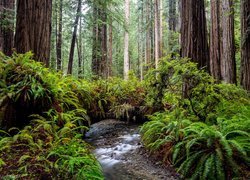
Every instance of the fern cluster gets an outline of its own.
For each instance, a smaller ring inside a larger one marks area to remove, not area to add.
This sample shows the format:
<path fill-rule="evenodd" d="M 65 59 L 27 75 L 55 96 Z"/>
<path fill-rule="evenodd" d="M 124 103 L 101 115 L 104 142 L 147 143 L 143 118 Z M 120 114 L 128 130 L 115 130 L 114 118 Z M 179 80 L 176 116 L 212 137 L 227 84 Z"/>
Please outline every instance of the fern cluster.
<path fill-rule="evenodd" d="M 103 179 L 101 168 L 99 164 L 90 151 L 91 147 L 82 140 L 82 137 L 87 130 L 90 123 L 88 115 L 84 107 L 89 108 L 91 101 L 91 91 L 92 85 L 86 81 L 82 80 L 77 80 L 70 76 L 64 76 L 60 73 L 55 72 L 43 67 L 40 63 L 33 61 L 31 52 L 24 54 L 15 54 L 11 57 L 7 57 L 1 54 L 0 73 L 0 127 L 7 131 L 0 131 L 0 171 L 1 177 L 7 178 L 20 178 L 27 179 L 38 178 L 45 179 L 62 178 L 85 179 Z"/>
<path fill-rule="evenodd" d="M 97 80 L 92 83 L 93 87 L 91 95 L 93 98 L 88 112 L 91 118 L 92 119 L 99 120 L 107 118 L 117 118 L 123 120 L 131 120 L 136 117 L 138 121 L 144 115 L 145 95 L 145 90 L 143 86 L 143 83 L 138 80 L 135 76 L 131 74 L 128 81 L 126 81 L 120 78 L 110 78 L 106 80 Z"/>
<path fill-rule="evenodd" d="M 2 137 L 0 141 L 0 154 L 1 163 L 0 168 L 1 176 L 7 177 L 11 175 L 17 178 L 44 178 L 48 179 L 57 178 L 92 179 L 102 179 L 102 173 L 100 165 L 90 151 L 90 146 L 85 143 L 82 139 L 82 134 L 79 133 L 78 128 L 88 128 L 83 126 L 79 127 L 77 123 L 78 119 L 74 119 L 75 113 L 71 112 L 72 113 L 66 113 L 61 117 L 54 115 L 49 119 L 43 117 L 38 115 L 33 115 L 32 118 L 31 124 L 27 126 L 23 129 L 18 131 L 17 135 Z M 63 118 L 66 122 L 63 127 L 59 127 L 56 122 L 59 118 Z M 67 120 L 70 117 L 71 121 Z"/>
<path fill-rule="evenodd" d="M 141 129 L 142 139 L 146 147 L 162 156 L 163 160 L 172 163 L 185 178 L 196 179 L 214 179 L 249 178 L 250 158 L 249 160 L 250 134 L 250 98 L 249 94 L 240 88 L 233 85 L 221 83 L 217 84 L 206 72 L 197 69 L 196 64 L 180 58 L 172 59 L 168 57 L 162 60 L 159 69 L 151 71 L 146 80 L 147 90 L 149 91 L 147 95 L 147 103 L 152 106 L 157 106 L 159 112 L 150 117 L 151 121 L 144 124 Z"/>

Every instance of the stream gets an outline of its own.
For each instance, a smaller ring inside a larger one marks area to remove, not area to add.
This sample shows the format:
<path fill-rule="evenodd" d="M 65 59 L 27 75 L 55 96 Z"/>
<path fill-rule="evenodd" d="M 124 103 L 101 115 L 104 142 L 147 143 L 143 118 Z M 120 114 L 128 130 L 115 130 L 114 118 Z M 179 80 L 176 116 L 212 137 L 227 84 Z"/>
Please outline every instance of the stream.
<path fill-rule="evenodd" d="M 172 167 L 166 167 L 159 161 L 156 158 L 150 157 L 148 151 L 147 153 L 140 141 L 139 126 L 137 125 L 129 125 L 123 122 L 117 120 L 113 120 L 105 120 L 98 123 L 92 125 L 86 135 L 86 141 L 90 143 L 95 148 L 93 152 L 103 168 L 103 172 L 106 180 L 150 180 L 167 179 L 172 180 L 179 179 L 178 176 Z"/>

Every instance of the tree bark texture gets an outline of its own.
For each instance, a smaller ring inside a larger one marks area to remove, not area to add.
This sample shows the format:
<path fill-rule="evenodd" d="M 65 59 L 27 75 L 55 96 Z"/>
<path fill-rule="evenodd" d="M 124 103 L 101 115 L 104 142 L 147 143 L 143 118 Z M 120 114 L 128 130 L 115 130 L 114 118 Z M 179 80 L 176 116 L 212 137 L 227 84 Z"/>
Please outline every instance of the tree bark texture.
<path fill-rule="evenodd" d="M 221 54 L 221 33 L 220 24 L 220 0 L 211 0 L 211 5 L 210 10 L 211 8 L 211 20 L 210 39 L 210 72 L 213 77 L 217 80 L 221 80 L 221 72 L 220 68 Z"/>
<path fill-rule="evenodd" d="M 242 0 L 241 3 L 241 46 L 241 73 L 240 80 L 241 86 L 245 89 L 250 92 L 250 1 L 248 0 Z"/>
<path fill-rule="evenodd" d="M 129 30 L 128 32 L 129 24 L 129 19 L 130 9 L 129 11 L 130 5 L 130 0 L 125 0 L 125 26 L 124 43 L 124 79 L 127 80 L 128 80 L 129 76 L 129 65 L 130 67 L 129 60 Z"/>
<path fill-rule="evenodd" d="M 203 68 L 208 66 L 209 53 L 208 48 L 207 40 L 206 23 L 205 13 L 204 0 L 181 0 L 181 21 L 182 19 L 181 26 L 181 56 L 183 57 L 187 57 L 191 58 L 191 60 L 197 63 L 199 68 Z"/>
<path fill-rule="evenodd" d="M 112 75 L 112 65 L 113 57 L 112 59 L 113 55 L 113 31 L 112 18 L 111 16 L 108 30 L 109 31 L 108 44 L 109 44 L 108 47 L 108 77 L 111 77 Z"/>
<path fill-rule="evenodd" d="M 17 14 L 16 25 L 15 46 L 17 53 L 24 53 L 31 50 L 34 54 L 35 60 L 42 62 L 48 67 L 49 65 L 50 48 L 51 28 L 52 3 L 52 0 L 17 0 Z"/>
<path fill-rule="evenodd" d="M 159 0 L 155 0 L 155 4 L 154 2 L 155 8 L 154 10 L 155 14 L 155 19 L 154 23 L 155 33 L 155 67 L 158 68 L 159 60 L 160 56 L 161 58 L 160 45 L 161 44 L 160 37 L 160 17 L 159 2 L 160 4 Z"/>
<path fill-rule="evenodd" d="M 63 6 L 63 0 L 60 0 L 59 3 L 59 17 L 57 35 L 56 49 L 57 59 L 57 69 L 58 71 L 62 70 L 62 20 L 63 14 L 62 10 Z"/>
<path fill-rule="evenodd" d="M 235 51 L 234 30 L 234 17 L 233 0 L 222 0 L 221 3 L 221 10 L 222 16 L 221 20 L 222 36 L 221 66 L 221 74 L 222 80 L 228 83 L 231 83 L 236 84 L 236 72 Z"/>
<path fill-rule="evenodd" d="M 2 51 L 5 55 L 10 56 L 11 56 L 12 52 L 12 49 L 14 45 L 14 8 L 15 0 L 0 0 L 0 51 Z"/>
<path fill-rule="evenodd" d="M 96 1 L 93 5 L 93 16 L 94 20 L 93 31 L 93 38 L 92 57 L 92 71 L 95 76 L 100 77 L 107 78 L 108 73 L 107 60 L 107 21 L 106 2 Z"/>

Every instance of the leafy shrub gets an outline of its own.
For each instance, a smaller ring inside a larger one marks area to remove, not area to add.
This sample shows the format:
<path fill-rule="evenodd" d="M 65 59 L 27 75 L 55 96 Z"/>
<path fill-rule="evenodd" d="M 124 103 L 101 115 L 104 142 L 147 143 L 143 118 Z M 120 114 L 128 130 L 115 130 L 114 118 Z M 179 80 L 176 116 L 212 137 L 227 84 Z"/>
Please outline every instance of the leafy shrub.
<path fill-rule="evenodd" d="M 69 113 L 65 113 L 61 116 L 55 114 L 49 119 L 36 115 L 34 115 L 30 125 L 19 131 L 19 133 L 14 136 L 2 137 L 0 141 L 1 146 L 0 151 L 0 157 L 2 160 L 0 171 L 2 176 L 7 176 L 11 175 L 20 178 L 43 178 L 47 179 L 60 178 L 91 179 L 102 179 L 101 167 L 90 151 L 90 147 L 82 139 L 82 134 L 79 134 L 78 128 L 88 128 L 86 127 L 79 127 L 77 122 L 80 118 L 73 119 L 74 112 Z M 66 123 L 61 128 L 57 124 L 58 118 L 63 118 Z M 72 121 L 67 121 L 69 117 Z"/>
<path fill-rule="evenodd" d="M 79 81 L 70 76 L 64 77 L 61 73 L 57 73 L 43 67 L 40 63 L 36 62 L 31 59 L 32 53 L 14 54 L 13 57 L 6 57 L 1 54 L 0 73 L 0 126 L 8 131 L 0 131 L 0 173 L 5 179 L 12 178 L 19 178 L 32 179 L 37 178 L 44 179 L 63 178 L 86 179 L 103 179 L 100 165 L 91 153 L 90 147 L 81 139 L 90 124 L 86 110 L 82 107 L 89 107 L 92 100 L 90 95 L 92 85 L 86 81 Z"/>
<path fill-rule="evenodd" d="M 3 117 L 0 118 L 1 127 L 10 128 L 14 126 L 21 127 L 29 123 L 29 115 L 36 114 L 44 115 L 44 113 L 50 109 L 53 109 L 61 113 L 66 112 L 69 110 L 81 108 L 80 100 L 85 102 L 86 107 L 90 100 L 90 89 L 85 88 L 87 83 L 80 82 L 72 77 L 70 76 L 65 77 L 60 73 L 53 72 L 48 69 L 43 67 L 39 62 L 36 62 L 31 59 L 32 55 L 31 53 L 24 54 L 14 54 L 13 57 L 6 57 L 2 55 L 0 56 L 4 63 L 0 64 L 0 68 L 1 72 L 0 77 L 0 110 Z M 59 120 L 59 123 L 64 123 Z"/>
<path fill-rule="evenodd" d="M 146 101 L 148 105 L 153 107 L 159 110 L 168 110 L 175 107 L 180 107 L 188 110 L 188 114 L 196 116 L 198 121 L 209 122 L 216 122 L 216 116 L 218 107 L 225 101 L 233 104 L 237 102 L 244 105 L 249 103 L 249 94 L 245 91 L 239 88 L 234 85 L 228 84 L 216 84 L 213 78 L 207 73 L 202 70 L 198 70 L 196 64 L 188 60 L 190 59 L 176 57 L 176 59 L 171 59 L 171 57 L 167 57 L 162 59 L 158 69 L 152 70 L 149 73 L 146 77 L 145 83 L 147 92 L 147 97 Z"/>
<path fill-rule="evenodd" d="M 137 119 L 143 118 L 139 112 L 140 110 L 143 111 L 145 93 L 143 85 L 135 76 L 131 75 L 128 81 L 118 78 L 110 78 L 106 80 L 99 80 L 93 83 L 94 89 L 93 87 L 92 97 L 94 97 L 90 107 L 89 113 L 92 119 L 99 120 L 106 118 L 115 118 L 131 120 L 135 115 L 140 117 Z M 128 116 L 124 115 L 127 114 Z"/>
<path fill-rule="evenodd" d="M 237 86 L 223 83 L 217 84 L 212 77 L 202 70 L 198 70 L 196 65 L 188 60 L 179 58 L 173 59 L 167 57 L 161 61 L 159 69 L 153 70 L 148 74 L 145 82 L 147 91 L 147 104 L 156 108 L 159 112 L 150 117 L 150 121 L 144 124 L 141 129 L 143 144 L 153 152 L 159 154 L 167 161 L 173 163 L 178 170 L 185 178 L 198 179 L 227 179 L 237 177 L 248 177 L 250 165 L 249 156 L 250 108 L 250 97 L 248 93 Z"/>

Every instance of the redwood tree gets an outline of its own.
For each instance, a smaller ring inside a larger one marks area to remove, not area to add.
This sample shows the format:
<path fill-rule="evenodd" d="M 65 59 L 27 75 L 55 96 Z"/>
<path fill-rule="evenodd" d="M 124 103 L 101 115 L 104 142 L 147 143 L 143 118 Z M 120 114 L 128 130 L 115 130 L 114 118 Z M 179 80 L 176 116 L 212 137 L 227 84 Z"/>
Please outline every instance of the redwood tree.
<path fill-rule="evenodd" d="M 242 50 L 241 51 L 241 71 L 240 82 L 243 88 L 249 91 L 250 91 L 250 1 L 248 0 L 242 0 L 241 5 L 241 41 L 242 39 L 241 46 Z"/>
<path fill-rule="evenodd" d="M 181 0 L 181 52 L 181 56 L 184 57 L 188 57 L 192 59 L 192 61 L 197 62 L 199 68 L 203 68 L 207 66 L 208 66 L 209 53 L 208 48 L 207 40 L 206 23 L 205 13 L 204 0 Z"/>
<path fill-rule="evenodd" d="M 49 65 L 50 46 L 51 28 L 52 3 L 52 0 L 17 0 L 17 11 L 15 43 L 15 48 L 18 53 L 24 53 L 28 51 L 33 51 L 35 56 L 35 60 L 42 62 L 48 67 Z"/>
<path fill-rule="evenodd" d="M 221 3 L 221 12 L 222 16 L 221 21 L 222 35 L 221 60 L 221 64 L 220 62 L 221 68 L 221 74 L 222 80 L 228 83 L 235 83 L 236 85 L 236 72 L 235 51 L 234 30 L 234 15 L 233 0 L 222 0 Z"/>
<path fill-rule="evenodd" d="M 211 21 L 210 40 L 210 72 L 211 74 L 216 80 L 220 80 L 221 78 L 220 62 L 221 60 L 221 36 L 220 31 L 221 33 L 220 24 L 220 0 L 211 0 Z"/>
<path fill-rule="evenodd" d="M 108 76 L 107 57 L 107 6 L 107 2 L 99 0 L 93 2 L 93 36 L 92 57 L 92 71 L 95 76 L 100 77 L 106 78 Z"/>

